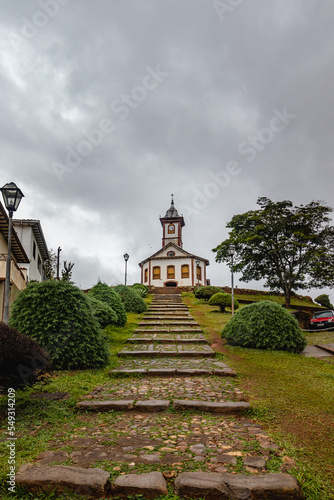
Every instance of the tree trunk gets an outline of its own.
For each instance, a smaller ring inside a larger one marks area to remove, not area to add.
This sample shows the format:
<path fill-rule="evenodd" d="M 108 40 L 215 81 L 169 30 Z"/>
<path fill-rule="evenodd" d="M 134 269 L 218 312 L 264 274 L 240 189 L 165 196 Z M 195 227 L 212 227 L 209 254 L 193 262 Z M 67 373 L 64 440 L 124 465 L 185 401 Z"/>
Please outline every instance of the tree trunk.
<path fill-rule="evenodd" d="M 286 309 L 290 309 L 291 294 L 291 290 L 286 290 L 288 289 L 284 290 L 285 300 L 285 305 Z"/>

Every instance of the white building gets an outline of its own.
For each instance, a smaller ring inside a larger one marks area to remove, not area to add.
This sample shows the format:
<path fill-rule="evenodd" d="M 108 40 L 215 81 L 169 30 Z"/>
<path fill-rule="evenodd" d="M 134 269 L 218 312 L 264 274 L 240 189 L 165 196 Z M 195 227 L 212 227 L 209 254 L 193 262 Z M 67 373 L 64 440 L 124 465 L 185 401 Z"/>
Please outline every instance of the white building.
<path fill-rule="evenodd" d="M 190 253 L 183 249 L 182 238 L 182 229 L 185 225 L 183 216 L 179 216 L 178 212 L 174 205 L 173 194 L 172 197 L 171 206 L 167 211 L 165 217 L 160 217 L 160 221 L 163 229 L 162 244 L 162 248 L 151 256 L 139 263 L 141 270 L 141 282 L 147 286 L 162 287 L 193 287 L 197 285 L 206 285 L 206 268 L 209 264 L 208 260 Z"/>
<path fill-rule="evenodd" d="M 10 307 L 20 291 L 24 289 L 26 285 L 26 270 L 22 267 L 29 264 L 29 259 L 21 242 L 14 228 L 12 228 L 11 247 L 11 258 L 10 281 Z M 8 239 L 9 221 L 7 211 L 0 202 L 0 321 L 4 320 L 3 319 L 5 290 L 6 270 L 6 266 L 8 251 Z"/>
<path fill-rule="evenodd" d="M 29 259 L 30 263 L 19 263 L 21 267 L 26 268 L 27 278 L 28 281 L 32 280 L 41 281 L 45 280 L 44 263 L 49 257 L 49 253 L 40 222 L 39 220 L 23 219 L 13 219 L 13 225 L 25 251 Z"/>

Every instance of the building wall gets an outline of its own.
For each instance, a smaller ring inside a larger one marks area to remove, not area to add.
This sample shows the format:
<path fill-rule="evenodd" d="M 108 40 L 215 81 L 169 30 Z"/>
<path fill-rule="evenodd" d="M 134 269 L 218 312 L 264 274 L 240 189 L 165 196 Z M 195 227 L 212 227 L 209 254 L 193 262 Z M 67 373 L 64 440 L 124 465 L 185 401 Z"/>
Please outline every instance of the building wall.
<path fill-rule="evenodd" d="M 27 270 L 28 281 L 29 280 L 43 281 L 43 269 L 42 265 L 44 261 L 43 260 L 39 250 L 38 245 L 31 226 L 15 225 L 15 230 L 30 261 L 30 264 L 21 264 L 21 266 Z"/>
<path fill-rule="evenodd" d="M 158 287 L 163 287 L 166 283 L 171 281 L 176 282 L 178 287 L 187 287 L 197 285 L 198 282 L 196 274 L 196 266 L 195 259 L 191 257 L 176 258 L 168 257 L 165 259 L 153 259 L 145 263 L 143 266 L 142 282 L 147 285 Z M 200 265 L 201 269 L 201 278 L 199 281 L 199 285 L 205 285 L 205 263 L 201 261 Z M 175 278 L 171 279 L 167 278 L 167 266 L 173 265 L 175 269 Z M 187 264 L 189 267 L 189 278 L 182 278 L 181 271 L 181 266 Z M 153 268 L 156 266 L 160 266 L 160 279 L 153 279 Z M 182 252 L 175 250 L 175 254 L 182 255 Z M 149 280 L 145 281 L 145 269 Z M 159 255 L 163 256 L 163 253 L 167 254 L 168 249 Z"/>

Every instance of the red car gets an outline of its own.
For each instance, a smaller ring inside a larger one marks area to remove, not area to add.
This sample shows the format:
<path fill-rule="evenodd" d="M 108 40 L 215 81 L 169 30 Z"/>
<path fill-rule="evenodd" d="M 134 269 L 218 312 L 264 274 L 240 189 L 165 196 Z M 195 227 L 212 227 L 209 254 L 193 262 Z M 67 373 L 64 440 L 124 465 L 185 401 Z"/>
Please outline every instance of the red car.
<path fill-rule="evenodd" d="M 323 311 L 319 311 L 313 314 L 312 318 L 310 322 L 311 329 L 333 329 L 334 327 L 334 311 L 332 310 L 327 310 Z"/>

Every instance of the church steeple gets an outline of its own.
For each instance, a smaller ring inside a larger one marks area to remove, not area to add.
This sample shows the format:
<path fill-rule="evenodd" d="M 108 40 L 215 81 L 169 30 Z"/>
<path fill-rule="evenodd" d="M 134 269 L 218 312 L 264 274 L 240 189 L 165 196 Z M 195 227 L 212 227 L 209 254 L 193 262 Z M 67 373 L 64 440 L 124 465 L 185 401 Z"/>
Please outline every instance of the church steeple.
<path fill-rule="evenodd" d="M 165 217 L 160 217 L 160 221 L 162 225 L 163 229 L 163 233 L 162 244 L 163 247 L 167 244 L 171 242 L 182 248 L 182 228 L 185 224 L 183 216 L 179 216 L 178 212 L 174 205 L 174 196 L 172 193 L 171 198 L 171 206 L 166 212 Z"/>

